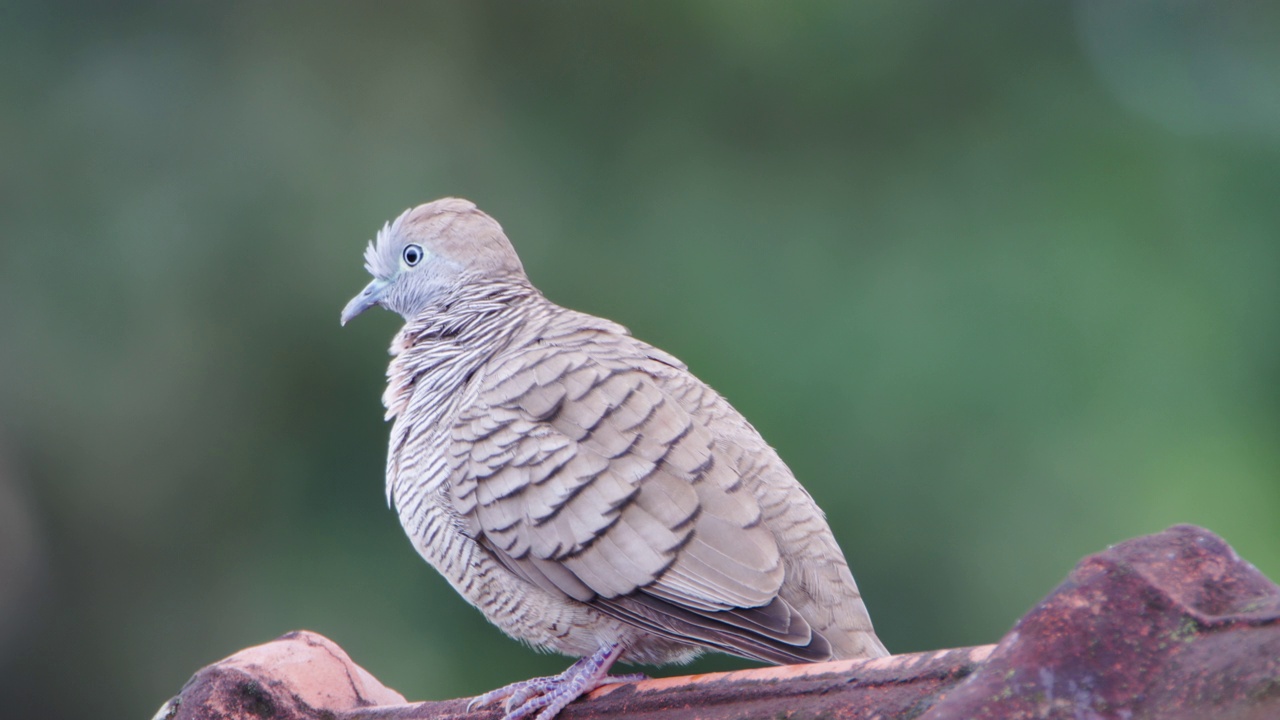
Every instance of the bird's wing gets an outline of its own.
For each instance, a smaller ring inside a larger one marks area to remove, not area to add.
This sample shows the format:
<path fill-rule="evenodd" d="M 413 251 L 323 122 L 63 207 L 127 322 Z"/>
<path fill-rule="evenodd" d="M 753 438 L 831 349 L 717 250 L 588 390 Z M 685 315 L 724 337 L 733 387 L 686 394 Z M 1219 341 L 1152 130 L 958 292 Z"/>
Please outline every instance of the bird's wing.
<path fill-rule="evenodd" d="M 561 593 L 652 632 L 774 662 L 826 659 L 831 648 L 778 593 L 785 573 L 777 542 L 762 522 L 759 505 L 707 427 L 676 401 L 672 382 L 700 382 L 686 374 L 656 376 L 637 364 L 570 347 L 532 347 L 501 363 L 488 377 L 475 405 L 463 412 L 452 429 L 453 467 L 451 498 L 471 534 L 513 571 L 548 590 Z"/>

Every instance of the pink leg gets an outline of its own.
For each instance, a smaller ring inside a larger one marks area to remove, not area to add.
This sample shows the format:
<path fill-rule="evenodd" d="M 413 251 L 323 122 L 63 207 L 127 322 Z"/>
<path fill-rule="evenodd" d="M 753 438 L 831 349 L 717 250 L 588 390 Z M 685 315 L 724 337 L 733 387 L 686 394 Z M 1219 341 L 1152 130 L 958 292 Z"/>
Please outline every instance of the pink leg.
<path fill-rule="evenodd" d="M 602 685 L 625 682 L 632 682 L 644 679 L 645 675 L 608 676 L 607 672 L 624 650 L 619 644 L 604 645 L 592 655 L 581 658 L 560 675 L 536 678 L 512 684 L 477 697 L 469 703 L 468 709 L 506 699 L 504 720 L 523 720 L 538 711 L 537 720 L 552 720 L 558 712 L 575 699 Z"/>

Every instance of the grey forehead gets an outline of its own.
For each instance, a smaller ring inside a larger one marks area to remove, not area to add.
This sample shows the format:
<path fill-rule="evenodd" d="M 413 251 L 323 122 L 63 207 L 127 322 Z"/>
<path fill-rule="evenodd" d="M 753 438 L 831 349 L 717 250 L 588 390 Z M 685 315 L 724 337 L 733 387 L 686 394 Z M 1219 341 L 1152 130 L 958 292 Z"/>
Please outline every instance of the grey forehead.
<path fill-rule="evenodd" d="M 388 278 L 398 270 L 399 264 L 398 258 L 400 247 L 403 243 L 400 232 L 404 221 L 411 211 L 407 210 L 393 221 L 385 223 L 381 230 L 377 234 L 375 239 L 369 242 L 364 254 L 365 268 L 372 276 L 383 278 Z"/>

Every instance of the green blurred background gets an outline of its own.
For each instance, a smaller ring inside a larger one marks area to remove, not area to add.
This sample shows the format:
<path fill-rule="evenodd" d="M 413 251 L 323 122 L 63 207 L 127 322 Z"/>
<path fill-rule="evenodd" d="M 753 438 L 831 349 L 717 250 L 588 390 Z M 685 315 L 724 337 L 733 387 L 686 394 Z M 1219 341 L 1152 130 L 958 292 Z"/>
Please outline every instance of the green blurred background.
<path fill-rule="evenodd" d="M 408 206 L 444 195 L 468 196 L 504 223 L 536 284 L 556 302 L 615 319 L 686 361 L 755 423 L 827 510 L 886 644 L 896 653 L 994 642 L 1088 552 L 1183 521 L 1210 527 L 1271 577 L 1280 578 L 1280 25 L 1280 4 L 1207 2 L 745 3 L 190 4 L 168 7 L 10 2 L 0 11 L 0 541 L 0 712 L 23 718 L 147 717 L 200 666 L 298 627 L 325 633 L 383 681 L 417 700 L 465 695 L 566 665 L 502 637 L 415 556 L 383 498 L 382 378 L 397 317 L 378 311 L 341 330 L 338 310 L 365 282 L 360 251 L 379 226 Z M 696 669 L 733 666 L 719 657 Z"/>

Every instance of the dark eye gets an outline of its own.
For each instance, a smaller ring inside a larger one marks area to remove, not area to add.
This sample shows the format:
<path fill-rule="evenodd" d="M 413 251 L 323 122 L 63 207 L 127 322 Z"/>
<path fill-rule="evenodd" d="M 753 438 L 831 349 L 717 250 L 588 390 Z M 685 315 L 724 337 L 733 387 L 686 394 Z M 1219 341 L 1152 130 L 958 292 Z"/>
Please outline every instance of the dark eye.
<path fill-rule="evenodd" d="M 422 260 L 424 253 L 420 246 L 413 244 L 405 246 L 402 255 L 404 262 L 409 266 L 414 266 Z"/>

